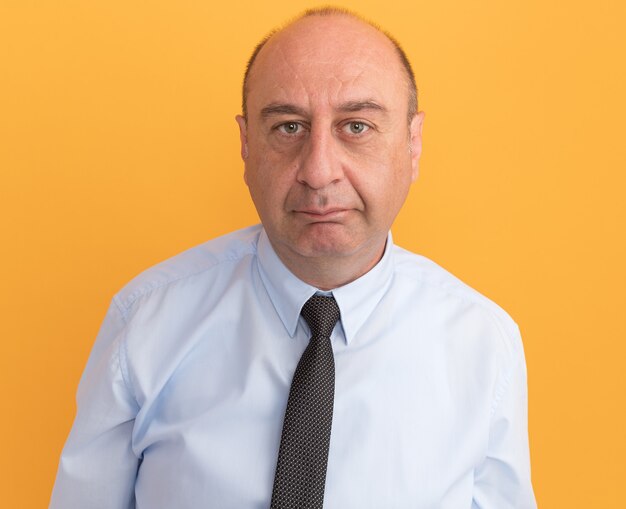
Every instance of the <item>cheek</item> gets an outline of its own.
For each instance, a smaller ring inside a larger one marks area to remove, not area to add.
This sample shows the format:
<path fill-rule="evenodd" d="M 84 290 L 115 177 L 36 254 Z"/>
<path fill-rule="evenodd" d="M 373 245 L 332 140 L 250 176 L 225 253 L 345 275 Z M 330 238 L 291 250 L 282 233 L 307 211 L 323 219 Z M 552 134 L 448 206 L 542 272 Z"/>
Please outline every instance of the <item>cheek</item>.
<path fill-rule="evenodd" d="M 259 174 L 259 178 L 275 180 L 283 179 L 297 167 L 302 146 L 302 143 L 298 141 L 292 141 L 276 140 L 275 137 L 266 137 L 260 136 L 250 144 L 250 155 L 248 159 Z"/>
<path fill-rule="evenodd" d="M 291 187 L 292 177 L 290 177 L 291 171 L 274 158 L 267 154 L 266 156 L 249 158 L 246 165 L 245 174 L 245 180 L 247 184 L 252 198 L 257 209 L 266 216 L 282 209 L 284 203 Z"/>
<path fill-rule="evenodd" d="M 350 180 L 351 184 L 359 194 L 371 212 L 383 217 L 395 216 L 406 198 L 411 182 L 412 169 L 409 154 L 398 154 L 399 147 L 394 150 L 382 150 L 370 153 L 365 157 L 352 158 Z"/>

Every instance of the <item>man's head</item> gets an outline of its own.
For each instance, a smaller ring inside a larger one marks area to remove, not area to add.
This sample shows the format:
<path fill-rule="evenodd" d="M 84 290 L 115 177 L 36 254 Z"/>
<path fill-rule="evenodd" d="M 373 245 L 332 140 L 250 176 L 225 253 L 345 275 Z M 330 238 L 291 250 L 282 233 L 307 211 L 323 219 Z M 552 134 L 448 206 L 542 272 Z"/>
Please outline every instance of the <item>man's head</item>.
<path fill-rule="evenodd" d="M 306 10 L 298 19 L 313 16 L 322 16 L 345 15 L 361 21 L 382 32 L 386 36 L 396 49 L 397 55 L 405 70 L 407 85 L 408 113 L 408 121 L 410 122 L 418 110 L 417 88 L 415 76 L 411 65 L 405 52 L 395 38 L 388 33 L 383 31 L 377 26 L 371 22 L 362 18 L 355 13 L 342 8 L 330 7 L 319 8 Z M 247 118 L 247 100 L 249 76 L 257 56 L 260 51 L 263 47 L 279 30 L 273 30 L 262 40 L 257 45 L 247 63 L 244 75 L 242 90 L 242 113 L 244 118 Z"/>
<path fill-rule="evenodd" d="M 248 70 L 245 87 L 245 116 L 238 116 L 246 183 L 269 238 L 278 256 L 300 278 L 321 288 L 338 286 L 359 277 L 373 267 L 382 255 L 387 233 L 417 175 L 423 114 L 412 111 L 411 79 L 397 46 L 387 35 L 353 15 L 335 11 L 316 11 L 298 19 L 273 35 L 258 49 Z"/>

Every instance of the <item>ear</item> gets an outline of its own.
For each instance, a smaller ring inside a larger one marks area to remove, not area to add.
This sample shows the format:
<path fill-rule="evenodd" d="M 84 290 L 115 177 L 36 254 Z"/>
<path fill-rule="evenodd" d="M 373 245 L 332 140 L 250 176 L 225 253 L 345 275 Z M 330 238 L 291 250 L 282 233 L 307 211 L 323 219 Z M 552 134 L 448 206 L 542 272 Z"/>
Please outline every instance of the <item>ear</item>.
<path fill-rule="evenodd" d="M 424 112 L 418 112 L 411 121 L 410 128 L 410 133 L 409 148 L 411 156 L 412 172 L 412 182 L 417 179 L 419 172 L 419 161 L 422 150 L 422 133 L 424 117 Z"/>
<path fill-rule="evenodd" d="M 239 127 L 240 133 L 241 152 L 241 156 L 244 161 L 247 159 L 248 155 L 247 127 L 247 123 L 245 118 L 241 115 L 237 115 L 235 119 Z"/>

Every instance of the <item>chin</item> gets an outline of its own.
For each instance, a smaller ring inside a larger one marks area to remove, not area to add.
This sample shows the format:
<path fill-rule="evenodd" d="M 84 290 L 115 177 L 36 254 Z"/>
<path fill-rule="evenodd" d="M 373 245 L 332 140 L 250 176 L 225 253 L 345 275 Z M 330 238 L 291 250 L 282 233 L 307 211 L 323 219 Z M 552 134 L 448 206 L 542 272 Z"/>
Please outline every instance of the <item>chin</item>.
<path fill-rule="evenodd" d="M 301 256 L 310 257 L 344 257 L 349 256 L 355 253 L 359 250 L 359 243 L 353 238 L 340 238 L 328 236 L 323 237 L 309 238 L 303 239 L 298 243 L 297 250 Z"/>

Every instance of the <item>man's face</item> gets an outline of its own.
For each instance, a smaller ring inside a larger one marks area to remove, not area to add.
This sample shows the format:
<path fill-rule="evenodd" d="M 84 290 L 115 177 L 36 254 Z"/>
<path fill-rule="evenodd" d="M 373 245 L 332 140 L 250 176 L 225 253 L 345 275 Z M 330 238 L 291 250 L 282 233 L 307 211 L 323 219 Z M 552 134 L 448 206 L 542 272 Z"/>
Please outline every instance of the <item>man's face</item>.
<path fill-rule="evenodd" d="M 346 16 L 314 16 L 298 21 L 272 38 L 260 52 L 250 74 L 247 100 L 248 119 L 239 118 L 246 183 L 272 245 L 283 261 L 294 263 L 316 260 L 353 259 L 357 264 L 369 260 L 367 270 L 377 262 L 383 251 L 387 232 L 400 209 L 417 174 L 421 143 L 422 114 L 416 115 L 409 124 L 407 78 L 394 48 L 384 35 L 367 25 Z"/>

